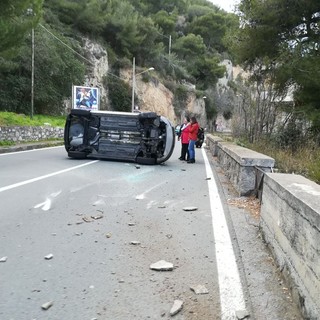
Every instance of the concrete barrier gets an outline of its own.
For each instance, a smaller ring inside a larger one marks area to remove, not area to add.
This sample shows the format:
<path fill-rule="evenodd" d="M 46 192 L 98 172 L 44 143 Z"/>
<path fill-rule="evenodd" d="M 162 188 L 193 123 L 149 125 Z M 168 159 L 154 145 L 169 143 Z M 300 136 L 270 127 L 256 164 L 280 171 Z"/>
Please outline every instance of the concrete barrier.
<path fill-rule="evenodd" d="M 259 168 L 265 172 L 270 172 L 274 166 L 275 162 L 274 159 L 265 155 L 240 146 L 234 144 L 230 142 L 224 142 L 221 138 L 210 135 L 207 135 L 206 139 L 206 143 L 212 154 L 218 157 L 218 160 L 226 175 L 238 192 L 240 196 L 245 196 L 250 195 L 256 192 L 256 168 Z"/>
<path fill-rule="evenodd" d="M 299 305 L 305 318 L 312 320 L 320 319 L 320 207 L 320 186 L 313 182 L 299 175 L 271 173 L 267 173 L 264 178 L 261 211 L 261 220 L 260 222 L 265 240 L 273 253 L 282 273 L 289 281 L 295 302 Z"/>

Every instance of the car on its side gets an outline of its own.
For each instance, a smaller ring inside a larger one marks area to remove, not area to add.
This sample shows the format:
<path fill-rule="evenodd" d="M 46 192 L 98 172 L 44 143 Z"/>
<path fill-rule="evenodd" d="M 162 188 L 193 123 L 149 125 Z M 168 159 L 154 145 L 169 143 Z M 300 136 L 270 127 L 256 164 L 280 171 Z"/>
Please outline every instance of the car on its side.
<path fill-rule="evenodd" d="M 153 112 L 136 113 L 72 109 L 66 120 L 64 136 L 64 144 L 69 157 L 74 158 L 93 158 L 115 160 L 134 162 L 142 164 L 159 164 L 168 160 L 172 154 L 175 143 L 175 136 L 174 129 L 168 119 Z"/>

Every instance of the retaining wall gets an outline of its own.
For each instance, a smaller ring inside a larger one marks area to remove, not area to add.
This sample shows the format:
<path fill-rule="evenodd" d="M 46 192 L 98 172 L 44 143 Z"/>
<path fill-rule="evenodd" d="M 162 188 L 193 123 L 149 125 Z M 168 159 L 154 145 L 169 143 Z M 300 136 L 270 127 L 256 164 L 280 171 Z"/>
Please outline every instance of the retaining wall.
<path fill-rule="evenodd" d="M 320 185 L 313 182 L 299 175 L 285 174 L 269 173 L 264 176 L 261 211 L 261 218 L 260 222 L 265 240 L 273 253 L 282 273 L 289 281 L 294 300 L 300 307 L 305 318 L 315 320 L 320 318 L 320 210 L 319 206 L 320 202 Z"/>
<path fill-rule="evenodd" d="M 59 139 L 63 138 L 64 132 L 64 128 L 48 126 L 33 127 L 29 126 L 25 126 L 21 127 L 21 126 L 8 127 L 2 126 L 4 127 L 0 127 L 0 141 L 24 142 L 27 141 L 35 141 L 53 139 Z"/>
<path fill-rule="evenodd" d="M 255 193 L 256 175 L 256 167 L 266 172 L 270 172 L 274 166 L 275 162 L 274 159 L 265 155 L 240 146 L 234 144 L 229 142 L 225 142 L 221 141 L 221 138 L 208 134 L 206 137 L 206 143 L 213 154 L 217 156 L 218 160 L 226 175 L 238 192 L 240 196 L 246 196 Z"/>

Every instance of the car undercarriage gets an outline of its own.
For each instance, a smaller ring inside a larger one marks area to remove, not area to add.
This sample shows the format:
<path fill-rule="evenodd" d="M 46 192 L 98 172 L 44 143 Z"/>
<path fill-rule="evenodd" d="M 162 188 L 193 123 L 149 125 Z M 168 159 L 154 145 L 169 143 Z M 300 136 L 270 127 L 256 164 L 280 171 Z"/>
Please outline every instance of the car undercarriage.
<path fill-rule="evenodd" d="M 88 110 L 72 109 L 66 120 L 64 137 L 65 147 L 69 157 L 74 158 L 94 158 L 125 161 L 136 162 L 142 164 L 159 164 L 168 160 L 173 152 L 175 141 L 174 129 L 167 118 L 160 116 L 153 112 L 135 113 L 104 111 L 92 111 Z"/>

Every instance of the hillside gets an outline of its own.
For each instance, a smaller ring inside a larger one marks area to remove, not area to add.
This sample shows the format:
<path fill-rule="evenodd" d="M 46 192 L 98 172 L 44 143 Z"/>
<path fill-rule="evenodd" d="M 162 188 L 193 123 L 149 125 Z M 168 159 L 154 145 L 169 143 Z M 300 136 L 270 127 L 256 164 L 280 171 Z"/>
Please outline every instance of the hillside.
<path fill-rule="evenodd" d="M 107 2 L 100 0 L 83 0 L 15 1 L 20 3 L 20 10 L 12 14 L 23 21 L 22 37 L 0 48 L 2 63 L 0 69 L 0 110 L 30 114 L 31 89 L 31 80 L 34 79 L 33 113 L 57 115 L 65 113 L 65 103 L 71 96 L 72 84 L 100 85 L 103 109 L 131 111 L 131 103 L 132 81 L 124 81 L 121 74 L 132 70 L 132 59 L 135 58 L 137 70 L 143 70 L 153 65 L 156 71 L 137 79 L 137 104 L 146 105 L 140 93 L 145 83 L 162 83 L 172 96 L 172 111 L 163 105 L 161 112 L 174 113 L 170 118 L 181 117 L 181 110 L 188 106 L 189 94 L 183 83 L 190 83 L 194 89 L 192 94 L 198 98 L 209 95 L 205 93 L 214 89 L 218 79 L 224 75 L 225 68 L 219 63 L 229 55 L 223 39 L 227 29 L 237 26 L 238 22 L 236 17 L 219 9 L 206 0 L 176 1 L 148 1 L 144 0 Z M 208 98 L 205 102 L 206 117 L 213 119 L 216 113 L 216 105 Z M 9 36 L 14 27 L 10 23 L 10 17 L 4 17 Z M 21 14 L 24 9 L 32 7 L 31 14 Z M 30 64 L 34 53 L 34 65 Z M 150 101 L 149 105 L 154 107 L 154 102 Z"/>

